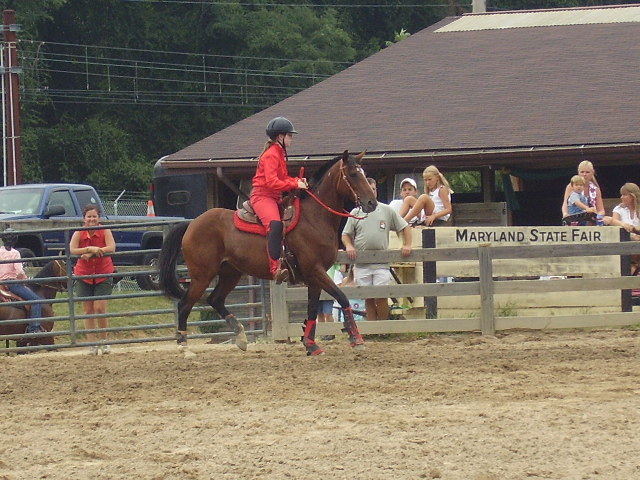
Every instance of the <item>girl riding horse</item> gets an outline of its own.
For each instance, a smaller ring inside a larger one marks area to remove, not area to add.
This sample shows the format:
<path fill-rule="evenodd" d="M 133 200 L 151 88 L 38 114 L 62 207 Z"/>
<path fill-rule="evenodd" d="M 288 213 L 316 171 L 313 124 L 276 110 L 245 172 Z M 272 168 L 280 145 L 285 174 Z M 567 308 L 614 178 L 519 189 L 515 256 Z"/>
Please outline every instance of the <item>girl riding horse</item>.
<path fill-rule="evenodd" d="M 290 121 L 284 117 L 276 117 L 269 122 L 266 129 L 266 133 L 269 138 L 259 159 L 255 175 L 252 181 L 253 187 L 250 198 L 252 207 L 263 225 L 267 230 L 267 250 L 269 257 L 270 272 L 277 284 L 288 280 L 288 270 L 280 265 L 284 229 L 280 213 L 280 206 L 282 199 L 282 193 L 297 189 L 308 189 L 306 178 L 290 177 L 287 170 L 287 149 L 293 141 L 293 134 L 297 133 Z"/>

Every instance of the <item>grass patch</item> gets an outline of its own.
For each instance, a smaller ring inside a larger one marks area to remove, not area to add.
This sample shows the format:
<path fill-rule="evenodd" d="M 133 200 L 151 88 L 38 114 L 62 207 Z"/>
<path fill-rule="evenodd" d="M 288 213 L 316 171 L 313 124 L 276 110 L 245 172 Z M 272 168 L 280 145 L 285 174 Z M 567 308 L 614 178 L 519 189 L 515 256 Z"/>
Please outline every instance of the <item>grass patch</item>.
<path fill-rule="evenodd" d="M 138 327 L 148 325 L 152 327 L 157 325 L 170 324 L 170 328 L 154 328 L 111 332 L 109 336 L 114 339 L 125 339 L 147 337 L 160 337 L 174 334 L 175 330 L 174 326 L 175 318 L 175 313 L 159 313 L 147 314 L 142 311 L 169 309 L 174 308 L 174 302 L 162 296 L 155 297 L 140 297 L 121 299 L 112 299 L 108 301 L 107 313 L 122 313 L 127 315 L 109 317 L 109 328 Z M 54 304 L 54 312 L 55 316 L 69 317 L 69 305 L 65 303 Z M 57 321 L 54 327 L 54 331 L 62 331 L 71 329 L 68 321 Z M 74 306 L 75 315 L 83 315 L 82 304 L 78 302 Z M 61 336 L 56 338 L 56 343 L 65 343 L 69 341 L 68 337 Z M 84 320 L 78 320 L 77 330 L 84 328 Z M 134 290 L 128 291 L 123 290 L 117 293 L 132 294 L 139 292 Z M 57 298 L 66 298 L 66 294 L 59 294 Z"/>
<path fill-rule="evenodd" d="M 495 315 L 499 317 L 509 317 L 518 316 L 518 309 L 517 305 L 511 302 L 509 302 L 503 306 L 497 306 Z"/>

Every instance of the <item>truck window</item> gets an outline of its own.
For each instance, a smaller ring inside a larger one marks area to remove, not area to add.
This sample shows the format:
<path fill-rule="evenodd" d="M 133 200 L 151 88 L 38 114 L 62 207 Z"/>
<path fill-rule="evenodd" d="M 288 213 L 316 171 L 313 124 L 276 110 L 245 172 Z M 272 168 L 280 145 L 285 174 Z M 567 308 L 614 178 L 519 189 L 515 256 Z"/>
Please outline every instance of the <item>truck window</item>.
<path fill-rule="evenodd" d="M 92 190 L 76 190 L 75 193 L 77 199 L 80 206 L 81 211 L 86 206 L 90 204 L 99 206 L 98 201 L 95 194 Z M 101 212 L 101 216 L 105 214 L 105 212 Z"/>
<path fill-rule="evenodd" d="M 56 191 L 52 192 L 49 202 L 47 207 L 49 208 L 53 206 L 60 205 L 64 207 L 65 211 L 64 216 L 77 216 L 74 206 L 72 198 L 70 192 L 65 190 L 66 191 Z"/>
<path fill-rule="evenodd" d="M 36 188 L 27 188 L 23 189 L 9 189 L 0 191 L 0 213 L 11 213 L 29 215 L 37 214 L 42 200 L 43 190 Z"/>

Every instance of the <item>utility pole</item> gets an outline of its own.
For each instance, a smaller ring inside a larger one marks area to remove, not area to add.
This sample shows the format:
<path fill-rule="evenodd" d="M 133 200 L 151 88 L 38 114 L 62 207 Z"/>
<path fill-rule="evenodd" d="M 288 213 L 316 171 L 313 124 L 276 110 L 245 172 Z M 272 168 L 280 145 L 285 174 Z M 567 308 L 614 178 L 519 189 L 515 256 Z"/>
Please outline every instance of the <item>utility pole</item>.
<path fill-rule="evenodd" d="M 6 9 L 3 13 L 3 22 L 2 29 L 4 41 L 2 45 L 2 59 L 0 65 L 0 74 L 2 79 L 3 155 L 3 173 L 4 185 L 14 185 L 22 183 L 21 143 L 20 126 L 19 79 L 19 75 L 22 71 L 18 65 L 17 44 L 17 37 L 16 32 L 20 31 L 20 26 L 15 24 L 15 11 Z"/>

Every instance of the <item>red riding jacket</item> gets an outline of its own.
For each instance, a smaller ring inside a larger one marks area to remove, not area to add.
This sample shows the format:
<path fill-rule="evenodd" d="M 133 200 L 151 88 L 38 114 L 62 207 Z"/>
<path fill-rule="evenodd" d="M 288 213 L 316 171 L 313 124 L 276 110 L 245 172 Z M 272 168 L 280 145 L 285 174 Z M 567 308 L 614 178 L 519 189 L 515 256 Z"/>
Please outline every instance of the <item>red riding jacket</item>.
<path fill-rule="evenodd" d="M 286 160 L 285 152 L 282 146 L 277 143 L 273 143 L 261 156 L 258 162 L 256 172 L 252 182 L 253 189 L 252 196 L 266 196 L 280 200 L 282 192 L 287 192 L 298 188 L 298 184 L 299 178 L 289 176 Z"/>

